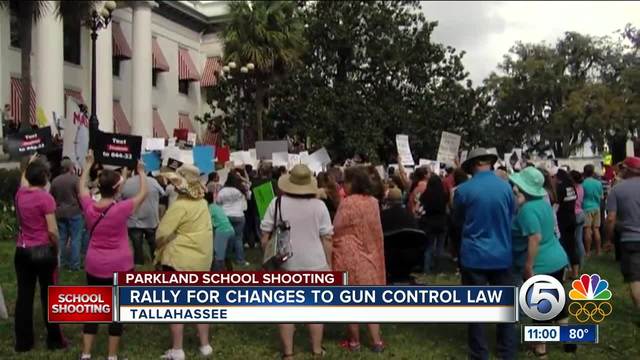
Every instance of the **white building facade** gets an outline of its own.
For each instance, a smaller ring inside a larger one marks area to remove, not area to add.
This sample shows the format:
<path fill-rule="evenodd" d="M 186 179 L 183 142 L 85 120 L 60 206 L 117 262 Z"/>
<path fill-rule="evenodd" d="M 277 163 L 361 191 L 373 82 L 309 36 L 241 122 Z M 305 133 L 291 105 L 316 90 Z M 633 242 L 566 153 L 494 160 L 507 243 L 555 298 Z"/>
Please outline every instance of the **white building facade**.
<path fill-rule="evenodd" d="M 175 128 L 189 128 L 205 138 L 206 129 L 193 118 L 210 110 L 203 96 L 205 87 L 216 85 L 223 49 L 220 34 L 228 9 L 225 1 L 117 1 L 118 7 L 113 13 L 111 24 L 98 32 L 96 51 L 97 112 L 101 131 L 127 133 L 149 137 L 168 137 Z M 65 23 L 50 11 L 33 26 L 31 67 L 32 85 L 35 98 L 32 102 L 31 121 L 35 121 L 35 113 L 42 111 L 48 119 L 65 116 L 66 96 L 80 98 L 90 109 L 91 99 L 91 30 L 86 26 Z M 20 121 L 20 105 L 22 98 L 20 49 L 17 37 L 17 20 L 8 9 L 0 10 L 0 101 L 11 106 L 11 117 Z"/>

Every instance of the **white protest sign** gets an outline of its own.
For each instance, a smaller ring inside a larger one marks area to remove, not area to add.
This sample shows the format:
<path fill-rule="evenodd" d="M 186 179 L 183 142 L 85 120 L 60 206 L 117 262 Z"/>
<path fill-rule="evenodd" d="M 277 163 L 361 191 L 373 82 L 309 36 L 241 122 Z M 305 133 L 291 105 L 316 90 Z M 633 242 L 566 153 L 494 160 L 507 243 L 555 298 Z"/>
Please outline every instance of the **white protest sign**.
<path fill-rule="evenodd" d="M 326 149 L 323 147 L 310 155 L 308 159 L 308 165 L 311 167 L 312 164 L 316 169 L 318 168 L 322 169 L 324 165 L 331 163 L 331 159 Z"/>
<path fill-rule="evenodd" d="M 429 167 L 433 161 L 432 160 L 424 159 L 420 158 L 422 159 L 419 159 L 419 163 L 418 166 L 421 167 Z"/>
<path fill-rule="evenodd" d="M 436 160 L 439 162 L 452 165 L 455 164 L 456 159 L 460 145 L 461 141 L 461 137 L 460 135 L 443 131 L 441 137 L 441 139 L 438 151 Z"/>
<path fill-rule="evenodd" d="M 144 141 L 143 150 L 146 151 L 150 151 L 163 150 L 165 147 L 165 139 L 163 138 L 145 138 Z"/>
<path fill-rule="evenodd" d="M 248 151 L 250 158 L 250 159 L 255 160 L 257 160 L 257 153 L 255 148 L 251 148 L 253 149 L 249 149 Z"/>
<path fill-rule="evenodd" d="M 288 162 L 287 169 L 291 169 L 296 165 L 300 164 L 300 155 L 298 154 L 288 154 Z"/>
<path fill-rule="evenodd" d="M 228 178 L 228 177 L 230 170 L 229 168 L 223 168 L 221 169 L 216 171 L 219 177 L 219 183 L 221 184 L 225 184 Z"/>
<path fill-rule="evenodd" d="M 162 162 L 163 166 L 167 166 L 169 157 L 170 158 L 175 159 L 181 161 L 180 158 L 181 154 L 179 148 L 175 146 L 167 146 L 162 152 Z"/>
<path fill-rule="evenodd" d="M 309 152 L 307 151 L 303 151 L 299 153 L 300 157 L 300 160 L 301 164 L 308 164 L 309 160 Z"/>
<path fill-rule="evenodd" d="M 409 142 L 408 135 L 403 135 L 399 134 L 401 135 L 396 135 L 396 141 L 397 151 L 402 160 L 402 164 L 408 166 L 414 166 L 415 164 L 410 148 Z"/>
<path fill-rule="evenodd" d="M 468 151 L 466 150 L 464 151 L 462 151 L 460 157 L 460 164 L 461 164 L 465 161 L 466 161 L 468 155 Z"/>
<path fill-rule="evenodd" d="M 196 143 L 197 138 L 197 134 L 192 132 L 190 132 L 188 133 L 187 142 L 188 144 L 195 145 Z"/>
<path fill-rule="evenodd" d="M 194 163 L 193 154 L 193 150 L 191 149 L 187 149 L 185 150 L 178 150 L 180 151 L 180 155 L 179 160 L 185 164 L 193 165 Z"/>
<path fill-rule="evenodd" d="M 272 153 L 272 163 L 274 167 L 280 167 L 282 166 L 287 167 L 289 159 L 289 154 L 286 152 L 274 152 L 276 153 Z"/>
<path fill-rule="evenodd" d="M 253 167 L 254 161 L 252 161 L 251 156 L 249 151 L 238 151 L 230 153 L 230 161 L 232 161 L 236 166 L 239 165 L 252 165 Z"/>
<path fill-rule="evenodd" d="M 176 143 L 176 138 L 174 137 L 172 137 L 168 139 L 168 142 L 167 147 L 175 147 Z"/>
<path fill-rule="evenodd" d="M 626 150 L 626 156 L 629 157 L 634 157 L 635 155 L 634 142 L 630 139 L 628 139 L 625 146 Z"/>
<path fill-rule="evenodd" d="M 64 122 L 63 145 L 63 156 L 67 156 L 74 162 L 77 169 L 82 169 L 89 146 L 89 118 L 80 110 L 78 102 L 70 95 L 67 99 L 67 114 Z"/>

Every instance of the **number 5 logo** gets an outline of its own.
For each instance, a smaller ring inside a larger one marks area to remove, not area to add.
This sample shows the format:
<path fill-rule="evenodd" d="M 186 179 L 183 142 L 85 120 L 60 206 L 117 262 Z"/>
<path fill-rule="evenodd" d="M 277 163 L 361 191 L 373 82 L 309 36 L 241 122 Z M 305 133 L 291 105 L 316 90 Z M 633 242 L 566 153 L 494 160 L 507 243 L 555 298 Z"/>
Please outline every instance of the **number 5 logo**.
<path fill-rule="evenodd" d="M 542 321 L 547 321 L 552 319 L 558 315 L 564 307 L 566 300 L 565 292 L 561 283 L 556 279 L 547 275 L 535 275 L 529 279 L 521 286 L 519 294 L 519 301 L 521 309 L 526 315 L 535 320 Z"/>

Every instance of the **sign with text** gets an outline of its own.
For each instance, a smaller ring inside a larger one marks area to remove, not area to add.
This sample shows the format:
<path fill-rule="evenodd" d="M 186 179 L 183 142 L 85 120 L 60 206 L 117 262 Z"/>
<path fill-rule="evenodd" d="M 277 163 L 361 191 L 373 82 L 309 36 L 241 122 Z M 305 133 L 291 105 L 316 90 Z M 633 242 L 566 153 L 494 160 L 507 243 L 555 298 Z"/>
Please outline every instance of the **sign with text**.
<path fill-rule="evenodd" d="M 47 126 L 36 130 L 30 129 L 23 132 L 22 131 L 16 134 L 9 135 L 7 140 L 9 153 L 14 157 L 18 157 L 35 153 L 36 152 L 41 153 L 45 153 L 52 144 L 51 128 Z"/>
<path fill-rule="evenodd" d="M 68 96 L 66 103 L 66 116 L 64 120 L 63 131 L 63 156 L 69 157 L 75 164 L 76 168 L 81 169 L 88 151 L 89 145 L 89 115 L 81 110 L 79 102 L 73 96 Z"/>
<path fill-rule="evenodd" d="M 129 168 L 134 168 L 141 155 L 142 141 L 142 137 L 138 136 L 120 134 L 108 133 L 97 131 L 96 137 L 94 153 L 97 162 L 106 165 L 121 166 L 125 166 Z"/>
<path fill-rule="evenodd" d="M 443 131 L 441 137 L 441 139 L 437 155 L 437 161 L 449 165 L 455 164 L 459 149 L 461 141 L 461 137 L 460 135 Z"/>
<path fill-rule="evenodd" d="M 414 166 L 415 164 L 410 148 L 408 135 L 396 135 L 396 141 L 397 151 L 402 160 L 402 164 L 408 166 Z"/>

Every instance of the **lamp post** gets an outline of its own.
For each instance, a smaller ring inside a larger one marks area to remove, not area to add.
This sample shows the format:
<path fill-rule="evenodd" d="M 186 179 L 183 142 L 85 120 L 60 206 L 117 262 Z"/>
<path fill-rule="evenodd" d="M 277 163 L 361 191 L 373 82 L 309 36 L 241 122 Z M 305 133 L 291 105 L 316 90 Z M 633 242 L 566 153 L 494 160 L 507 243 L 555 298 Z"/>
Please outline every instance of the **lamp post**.
<path fill-rule="evenodd" d="M 244 118 L 240 113 L 240 103 L 242 95 L 242 89 L 248 73 L 253 72 L 256 66 L 252 63 L 249 63 L 239 68 L 235 62 L 232 61 L 225 65 L 222 69 L 221 75 L 229 74 L 228 79 L 234 78 L 231 74 L 232 72 L 239 78 L 236 97 L 238 106 L 236 111 L 237 118 L 236 122 L 237 128 L 237 144 L 243 151 L 245 147 L 244 126 L 245 125 Z"/>
<path fill-rule="evenodd" d="M 98 31 L 107 27 L 111 21 L 113 11 L 117 6 L 115 1 L 105 1 L 102 9 L 93 9 L 87 23 L 91 31 L 92 50 L 91 85 L 91 113 L 89 121 L 90 147 L 93 148 L 96 133 L 99 129 L 99 123 L 96 112 L 97 112 L 96 97 L 96 41 L 98 37 Z"/>

